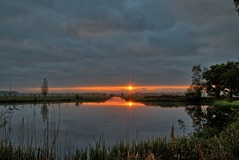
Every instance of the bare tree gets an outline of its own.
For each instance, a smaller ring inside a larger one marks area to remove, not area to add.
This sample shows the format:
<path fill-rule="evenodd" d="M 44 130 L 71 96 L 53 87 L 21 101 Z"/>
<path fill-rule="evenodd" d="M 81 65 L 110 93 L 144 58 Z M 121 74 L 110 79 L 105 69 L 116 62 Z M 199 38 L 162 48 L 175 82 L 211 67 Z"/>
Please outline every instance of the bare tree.
<path fill-rule="evenodd" d="M 47 82 L 46 78 L 43 79 L 43 85 L 42 83 L 41 90 L 43 95 L 45 98 L 47 94 L 49 89 L 48 86 L 48 80 Z"/>

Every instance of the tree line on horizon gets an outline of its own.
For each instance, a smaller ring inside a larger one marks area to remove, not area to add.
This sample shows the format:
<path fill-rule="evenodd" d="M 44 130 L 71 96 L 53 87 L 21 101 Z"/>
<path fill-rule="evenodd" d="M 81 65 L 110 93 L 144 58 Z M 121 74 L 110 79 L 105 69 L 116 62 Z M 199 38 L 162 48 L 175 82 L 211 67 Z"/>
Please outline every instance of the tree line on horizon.
<path fill-rule="evenodd" d="M 192 82 L 185 95 L 188 98 L 192 98 L 190 99 L 199 100 L 202 96 L 203 91 L 209 95 L 210 95 L 214 96 L 218 98 L 222 96 L 223 95 L 228 96 L 232 98 L 234 94 L 235 95 L 239 95 L 239 62 L 235 62 L 229 61 L 227 63 L 215 64 L 207 68 L 202 69 L 200 65 L 194 65 L 192 68 Z"/>

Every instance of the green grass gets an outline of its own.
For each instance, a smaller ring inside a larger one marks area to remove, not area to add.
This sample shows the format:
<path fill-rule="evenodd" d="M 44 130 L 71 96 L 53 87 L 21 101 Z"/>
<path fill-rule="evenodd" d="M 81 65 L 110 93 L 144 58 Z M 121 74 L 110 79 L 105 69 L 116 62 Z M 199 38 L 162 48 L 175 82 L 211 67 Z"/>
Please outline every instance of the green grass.
<path fill-rule="evenodd" d="M 214 107 L 233 107 L 231 108 L 238 107 L 239 109 L 239 100 L 232 101 L 222 100 L 218 100 L 220 101 L 216 101 L 214 104 Z"/>

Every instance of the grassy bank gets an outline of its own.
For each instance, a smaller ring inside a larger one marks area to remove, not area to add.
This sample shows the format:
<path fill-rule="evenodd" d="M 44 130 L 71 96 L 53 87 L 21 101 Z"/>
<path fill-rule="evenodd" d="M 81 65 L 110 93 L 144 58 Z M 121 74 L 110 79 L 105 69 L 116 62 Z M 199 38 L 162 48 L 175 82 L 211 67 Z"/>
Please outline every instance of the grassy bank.
<path fill-rule="evenodd" d="M 232 107 L 233 108 L 238 107 L 239 109 L 239 100 L 232 101 L 231 99 L 227 100 L 219 100 L 214 103 L 214 106 L 217 107 Z"/>

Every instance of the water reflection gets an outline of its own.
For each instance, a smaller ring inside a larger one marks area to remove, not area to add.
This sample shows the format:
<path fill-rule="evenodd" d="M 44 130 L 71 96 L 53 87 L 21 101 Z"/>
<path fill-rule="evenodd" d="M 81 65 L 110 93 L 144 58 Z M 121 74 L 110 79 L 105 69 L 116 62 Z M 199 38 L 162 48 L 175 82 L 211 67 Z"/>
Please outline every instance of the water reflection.
<path fill-rule="evenodd" d="M 102 103 L 103 102 L 99 103 L 89 102 L 82 103 L 83 106 L 101 106 L 116 107 L 131 107 L 135 106 L 136 107 L 145 106 L 144 104 L 140 103 L 133 102 L 131 101 L 127 101 L 119 97 L 114 97 L 112 98 L 107 101 Z"/>
<path fill-rule="evenodd" d="M 77 102 L 76 101 L 75 106 L 78 107 L 83 104 L 82 103 L 82 102 Z"/>
<path fill-rule="evenodd" d="M 163 135 L 170 136 L 172 125 L 174 126 L 175 135 L 180 135 L 182 132 L 178 124 L 178 119 L 184 120 L 188 132 L 192 131 L 192 120 L 185 111 L 185 107 L 178 107 L 170 106 L 172 107 L 149 106 L 139 103 L 125 101 L 119 97 L 114 97 L 104 103 L 55 103 L 49 104 L 45 103 L 36 105 L 31 104 L 17 105 L 20 110 L 14 113 L 12 120 L 12 124 L 17 138 L 19 122 L 23 118 L 29 121 L 29 124 L 33 123 L 37 124 L 35 129 L 40 142 L 48 121 L 52 125 L 51 119 L 55 119 L 60 121 L 60 126 L 59 141 L 63 141 L 60 144 L 64 145 L 66 141 L 66 134 L 67 137 L 75 147 L 85 147 L 91 144 L 93 144 L 102 137 L 105 139 L 106 143 L 110 145 L 115 143 L 120 140 L 143 140 L 154 137 L 163 136 Z"/>
<path fill-rule="evenodd" d="M 207 113 L 206 108 L 209 106 L 193 105 L 190 105 L 186 106 L 185 110 L 192 119 L 193 121 L 193 127 L 197 130 L 201 129 L 206 122 L 207 121 L 205 117 L 205 116 Z"/>
<path fill-rule="evenodd" d="M 49 110 L 48 112 L 48 107 L 46 103 L 43 103 L 41 106 L 41 111 L 40 112 L 42 116 L 43 121 L 47 120 L 48 118 L 48 114 Z"/>
<path fill-rule="evenodd" d="M 81 144 L 89 144 L 93 136 L 98 136 L 104 134 L 109 140 L 114 142 L 120 139 L 130 139 L 134 138 L 138 139 L 142 139 L 150 137 L 170 134 L 172 125 L 175 125 L 175 133 L 178 134 L 182 133 L 179 126 L 178 121 L 180 119 L 185 122 L 187 132 L 194 131 L 193 127 L 198 130 L 204 127 L 213 127 L 219 130 L 221 130 L 233 120 L 236 115 L 236 111 L 227 107 L 216 108 L 205 105 L 188 105 L 186 106 L 182 104 L 177 105 L 173 104 L 149 104 L 151 103 L 144 104 L 126 101 L 119 97 L 114 97 L 104 103 L 66 103 L 52 104 L 50 105 L 46 103 L 34 105 L 35 104 L 4 105 L 0 105 L 1 109 L 8 109 L 11 105 L 11 108 L 18 108 L 19 110 L 14 109 L 14 115 L 12 119 L 14 125 L 18 128 L 19 122 L 23 118 L 31 120 L 31 116 L 35 118 L 35 123 L 40 127 L 36 130 L 42 130 L 46 125 L 46 121 L 52 119 L 52 112 L 56 111 L 55 107 L 60 108 L 60 114 L 61 128 L 63 131 L 67 130 L 73 141 L 77 141 Z"/>
<path fill-rule="evenodd" d="M 199 105 L 197 106 L 186 106 L 186 111 L 193 121 L 193 127 L 197 130 L 198 130 L 204 127 L 208 127 L 216 129 L 220 131 L 230 123 L 231 123 L 236 115 L 236 111 L 229 107 L 221 107 L 217 108 L 217 107 Z"/>

